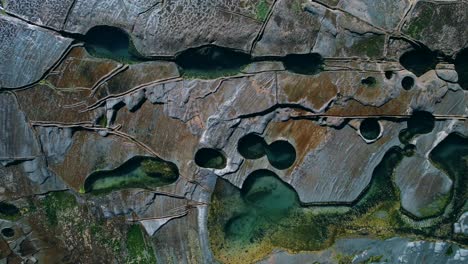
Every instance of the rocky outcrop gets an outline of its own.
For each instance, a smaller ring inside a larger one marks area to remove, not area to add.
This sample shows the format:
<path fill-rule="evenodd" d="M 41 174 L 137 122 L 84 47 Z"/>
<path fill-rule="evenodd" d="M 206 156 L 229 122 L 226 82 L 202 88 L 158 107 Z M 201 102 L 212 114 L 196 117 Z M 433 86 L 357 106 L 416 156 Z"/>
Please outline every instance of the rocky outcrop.
<path fill-rule="evenodd" d="M 53 31 L 48 30 L 28 24 L 18 19 L 15 19 L 1 14 L 0 19 L 0 54 L 2 58 L 0 65 L 0 88 L 15 88 L 28 85 L 39 80 L 60 58 L 71 43 L 73 39 L 65 38 Z"/>

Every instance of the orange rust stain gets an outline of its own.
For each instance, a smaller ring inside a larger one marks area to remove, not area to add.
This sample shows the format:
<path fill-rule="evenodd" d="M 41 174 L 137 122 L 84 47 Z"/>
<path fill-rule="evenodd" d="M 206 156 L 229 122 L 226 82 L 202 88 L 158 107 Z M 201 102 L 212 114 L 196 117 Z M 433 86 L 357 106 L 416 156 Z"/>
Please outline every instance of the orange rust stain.
<path fill-rule="evenodd" d="M 295 164 L 301 164 L 306 154 L 312 150 L 318 147 L 320 143 L 326 139 L 327 133 L 327 127 L 317 125 L 317 124 L 309 120 L 290 120 L 283 122 L 278 122 L 270 123 L 266 132 L 266 139 L 269 144 L 276 140 L 283 138 L 292 142 L 296 150 L 296 154 L 297 156 Z M 294 169 L 294 166 L 290 167 Z"/>
<path fill-rule="evenodd" d="M 375 101 L 384 94 L 384 91 L 385 90 L 381 89 L 377 84 L 376 87 L 368 87 L 364 85 L 361 85 L 357 90 L 355 96 L 356 97 L 361 99 L 362 100 L 367 101 L 371 101 L 369 102 Z"/>
<path fill-rule="evenodd" d="M 99 60 L 90 58 L 81 46 L 72 50 L 55 70 L 56 73 L 52 74 L 47 77 L 47 80 L 57 87 L 62 88 L 82 87 L 91 88 L 93 84 L 97 82 L 100 78 L 117 67 L 118 63 L 108 60 Z"/>
<path fill-rule="evenodd" d="M 282 78 L 279 82 L 279 87 L 283 87 L 283 90 L 287 98 L 286 100 L 289 102 L 298 102 L 302 100 L 305 100 L 311 103 L 315 108 L 319 108 L 325 104 L 333 98 L 337 94 L 338 90 L 335 84 L 331 80 L 329 74 L 324 73 L 317 76 L 288 75 L 287 76 L 283 75 L 278 78 Z"/>
<path fill-rule="evenodd" d="M 136 112 L 130 112 L 125 108 L 121 109 L 117 115 L 115 123 L 123 125 L 121 131 L 126 133 L 132 136 L 141 142 L 147 145 L 160 155 L 160 158 L 171 161 L 179 160 L 180 161 L 192 160 L 199 141 L 199 136 L 195 135 L 190 132 L 189 125 L 177 119 L 169 117 L 164 111 L 164 105 L 154 105 L 149 102 L 145 102 Z M 191 123 L 198 126 L 199 119 L 195 118 Z"/>

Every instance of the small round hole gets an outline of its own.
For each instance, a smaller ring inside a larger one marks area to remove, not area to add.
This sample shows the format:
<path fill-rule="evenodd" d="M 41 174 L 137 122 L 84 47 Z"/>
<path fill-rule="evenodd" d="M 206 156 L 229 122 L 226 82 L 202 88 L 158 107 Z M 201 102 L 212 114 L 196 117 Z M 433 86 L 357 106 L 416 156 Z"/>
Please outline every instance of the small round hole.
<path fill-rule="evenodd" d="M 408 90 L 410 90 L 414 85 L 414 79 L 412 77 L 408 76 L 407 76 L 402 79 L 401 84 L 403 88 L 403 89 Z"/>
<path fill-rule="evenodd" d="M 385 71 L 385 75 L 386 79 L 391 79 L 392 78 L 394 73 L 392 72 L 394 71 Z"/>
<path fill-rule="evenodd" d="M 359 128 L 361 134 L 365 139 L 369 140 L 373 140 L 377 139 L 380 134 L 381 130 L 380 125 L 377 119 L 371 118 L 362 121 Z"/>
<path fill-rule="evenodd" d="M 295 161 L 296 157 L 296 153 L 295 149 L 288 141 L 284 140 L 278 140 L 269 145 L 266 150 L 268 159 L 271 165 L 277 169 L 283 170 L 288 168 L 292 166 Z"/>
<path fill-rule="evenodd" d="M 377 84 L 377 80 L 373 77 L 371 76 L 361 80 L 361 84 L 365 85 L 369 87 L 373 87 Z"/>
<path fill-rule="evenodd" d="M 10 238 L 14 236 L 15 234 L 14 230 L 11 228 L 5 228 L 1 230 L 2 235 L 8 238 Z"/>

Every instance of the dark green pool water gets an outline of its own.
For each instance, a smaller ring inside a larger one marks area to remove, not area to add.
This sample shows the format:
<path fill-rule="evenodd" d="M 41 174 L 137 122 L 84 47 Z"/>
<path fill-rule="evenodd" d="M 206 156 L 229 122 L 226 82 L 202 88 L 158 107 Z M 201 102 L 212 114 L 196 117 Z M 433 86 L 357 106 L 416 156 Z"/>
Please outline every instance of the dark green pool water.
<path fill-rule="evenodd" d="M 431 69 L 435 69 L 437 62 L 437 58 L 435 53 L 430 50 L 426 48 L 417 48 L 404 53 L 400 58 L 400 64 L 405 68 L 413 73 L 418 77 L 422 75 Z"/>
<path fill-rule="evenodd" d="M 207 148 L 202 148 L 197 151 L 194 158 L 195 162 L 198 166 L 206 168 L 223 169 L 226 165 L 226 159 L 223 154 L 219 151 L 215 149 Z"/>
<path fill-rule="evenodd" d="M 361 134 L 364 138 L 368 140 L 372 140 L 376 139 L 379 135 L 381 131 L 381 129 L 378 120 L 373 118 L 369 118 L 362 121 L 359 128 Z"/>
<path fill-rule="evenodd" d="M 5 228 L 1 230 L 2 235 L 8 238 L 13 237 L 15 234 L 14 230 L 11 228 Z"/>
<path fill-rule="evenodd" d="M 14 216 L 19 214 L 20 213 L 19 209 L 15 206 L 11 204 L 3 202 L 0 202 L 0 215 L 10 216 Z"/>
<path fill-rule="evenodd" d="M 242 68 L 251 62 L 251 58 L 249 54 L 217 46 L 211 45 L 201 47 L 188 49 L 176 56 L 176 62 L 181 69 L 182 74 L 187 77 L 207 78 L 208 79 L 224 76 L 236 75 L 240 72 Z"/>
<path fill-rule="evenodd" d="M 411 139 L 415 136 L 419 134 L 426 134 L 431 132 L 434 128 L 435 124 L 435 120 L 434 116 L 430 113 L 425 111 L 415 111 L 407 121 L 407 128 L 400 132 L 399 137 L 400 141 L 405 144 L 408 144 Z"/>
<path fill-rule="evenodd" d="M 256 134 L 251 133 L 243 137 L 239 140 L 237 149 L 238 151 L 244 158 L 249 159 L 257 159 L 262 157 L 266 154 L 266 150 L 267 144 L 264 139 L 260 136 Z"/>
<path fill-rule="evenodd" d="M 314 53 L 310 53 L 308 54 L 289 54 L 282 59 L 285 69 L 292 72 L 300 74 L 312 75 L 318 73 L 322 70 L 323 66 L 323 59 L 320 54 Z"/>
<path fill-rule="evenodd" d="M 123 62 L 138 61 L 139 57 L 136 55 L 136 51 L 132 52 L 132 46 L 131 41 L 127 33 L 121 29 L 115 27 L 107 26 L 97 26 L 90 29 L 86 34 L 84 38 L 85 45 L 85 49 L 93 56 L 101 58 L 106 58 L 115 60 Z"/>
<path fill-rule="evenodd" d="M 464 49 L 458 53 L 455 59 L 455 69 L 458 75 L 458 82 L 461 87 L 465 90 L 468 90 L 468 48 Z"/>
<path fill-rule="evenodd" d="M 117 168 L 112 170 L 108 170 L 96 171 L 87 177 L 84 184 L 84 188 L 85 192 L 95 194 L 103 194 L 122 189 L 131 188 L 142 188 L 149 189 L 173 183 L 178 179 L 179 174 L 177 166 L 173 163 L 169 162 L 153 157 L 148 157 L 138 156 L 132 158 Z"/>
<path fill-rule="evenodd" d="M 292 166 L 296 159 L 296 153 L 295 149 L 288 141 L 282 140 L 275 141 L 266 148 L 266 154 L 271 165 L 277 169 L 283 170 L 288 168 Z"/>

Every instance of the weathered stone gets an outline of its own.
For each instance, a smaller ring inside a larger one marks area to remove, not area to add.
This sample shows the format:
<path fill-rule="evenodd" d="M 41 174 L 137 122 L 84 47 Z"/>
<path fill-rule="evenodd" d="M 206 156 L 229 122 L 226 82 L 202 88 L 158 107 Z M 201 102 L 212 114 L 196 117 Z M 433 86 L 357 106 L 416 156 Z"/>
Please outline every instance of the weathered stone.
<path fill-rule="evenodd" d="M 75 1 L 73 0 L 54 1 L 26 0 L 4 0 L 4 8 L 8 13 L 13 14 L 34 24 L 53 28 L 54 29 L 59 30 L 63 29 L 63 27 L 68 17 L 69 10 L 72 8 Z"/>
<path fill-rule="evenodd" d="M 279 0 L 273 7 L 273 12 L 267 23 L 259 41 L 254 45 L 253 56 L 284 56 L 288 54 L 302 54 L 309 53 L 313 47 L 317 37 L 317 34 L 320 29 L 321 17 L 314 16 L 303 11 L 300 3 L 296 1 Z"/>
<path fill-rule="evenodd" d="M 423 1 L 418 1 L 403 28 L 404 33 L 423 43 L 432 50 L 438 50 L 450 56 L 453 55 L 466 46 L 468 35 L 466 24 L 468 24 L 468 4 L 464 2 L 453 2 L 440 4 Z"/>
<path fill-rule="evenodd" d="M 0 65 L 0 87 L 5 88 L 15 88 L 25 86 L 38 81 L 60 58 L 72 41 L 72 39 L 65 38 L 52 31 L 27 24 L 19 20 L 1 14 L 0 19 L 0 54 L 2 58 Z"/>

